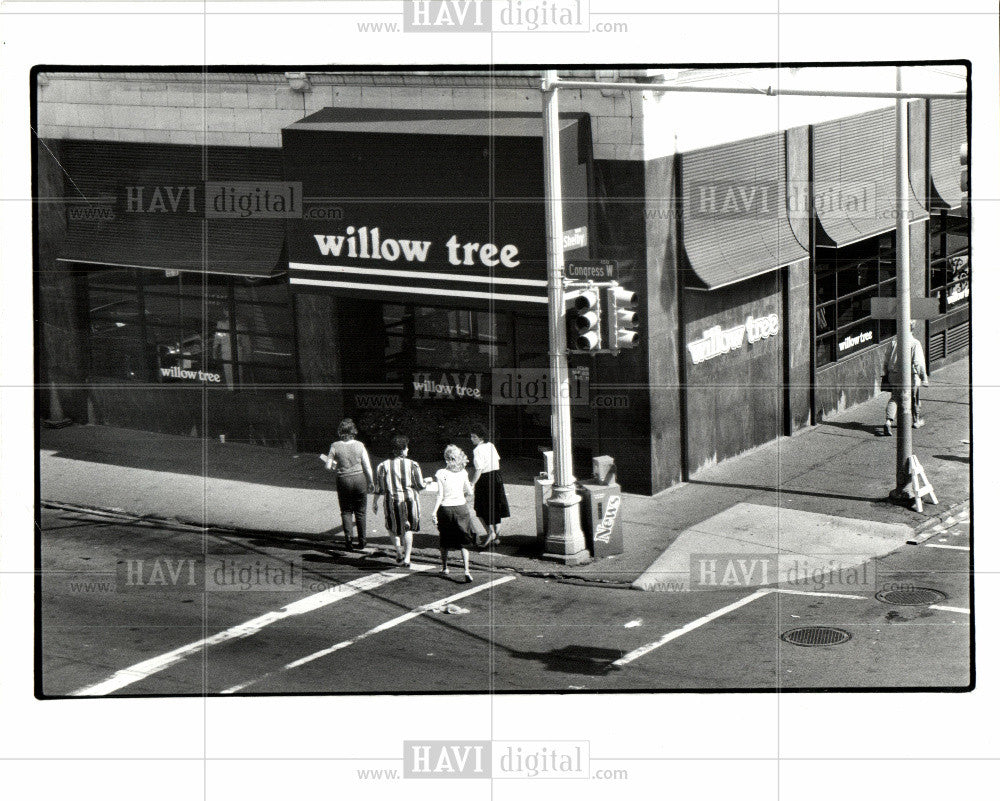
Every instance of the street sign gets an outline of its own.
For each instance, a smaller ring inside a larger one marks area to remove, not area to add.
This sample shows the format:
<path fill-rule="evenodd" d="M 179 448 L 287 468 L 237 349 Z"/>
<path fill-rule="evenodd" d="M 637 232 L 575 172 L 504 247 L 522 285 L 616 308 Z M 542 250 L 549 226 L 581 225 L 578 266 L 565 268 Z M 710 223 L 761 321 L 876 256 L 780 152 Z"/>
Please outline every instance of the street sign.
<path fill-rule="evenodd" d="M 607 281 L 616 280 L 617 262 L 610 260 L 591 260 L 577 259 L 572 261 L 567 261 L 565 265 L 565 278 L 573 280 L 580 280 Z"/>
<path fill-rule="evenodd" d="M 939 298 L 911 298 L 911 307 L 910 311 L 911 319 L 934 319 L 941 315 L 941 303 Z M 897 315 L 897 299 L 893 297 L 871 298 L 871 316 L 876 319 L 895 319 Z"/>
<path fill-rule="evenodd" d="M 563 231 L 563 245 L 564 251 L 568 251 L 576 249 L 584 248 L 588 246 L 588 228 L 585 226 Z"/>

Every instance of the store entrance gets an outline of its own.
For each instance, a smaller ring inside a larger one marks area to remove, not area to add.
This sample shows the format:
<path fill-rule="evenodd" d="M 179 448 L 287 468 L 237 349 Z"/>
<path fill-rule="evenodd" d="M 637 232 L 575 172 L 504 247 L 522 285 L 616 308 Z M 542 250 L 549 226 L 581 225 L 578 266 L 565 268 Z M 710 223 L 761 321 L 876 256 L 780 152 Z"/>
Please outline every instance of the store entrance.
<path fill-rule="evenodd" d="M 502 455 L 536 457 L 540 447 L 550 448 L 550 403 L 545 395 L 533 391 L 517 392 L 515 388 L 543 378 L 548 364 L 548 329 L 545 315 L 505 310 L 480 310 L 434 307 L 411 304 L 375 303 L 365 304 L 378 321 L 365 324 L 366 333 L 380 340 L 368 350 L 367 364 L 352 370 L 352 358 L 344 358 L 345 383 L 367 382 L 374 391 L 349 393 L 360 429 L 368 432 L 376 448 L 395 430 L 406 431 L 411 439 L 411 454 L 438 462 L 443 446 L 453 441 L 468 451 L 469 428 L 476 423 L 488 426 Z"/>

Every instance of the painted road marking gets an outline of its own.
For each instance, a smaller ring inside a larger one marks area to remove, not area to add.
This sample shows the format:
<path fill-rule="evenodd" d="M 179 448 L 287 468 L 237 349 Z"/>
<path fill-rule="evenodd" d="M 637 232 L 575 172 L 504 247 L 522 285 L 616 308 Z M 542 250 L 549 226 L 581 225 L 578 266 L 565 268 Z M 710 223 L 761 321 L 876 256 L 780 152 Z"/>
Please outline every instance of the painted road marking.
<path fill-rule="evenodd" d="M 507 575 L 487 583 L 414 608 L 410 611 L 387 621 L 357 636 L 288 663 L 279 670 L 270 672 L 250 680 L 223 690 L 221 694 L 233 694 L 273 676 L 282 671 L 291 670 L 353 645 L 371 636 L 388 630 L 427 613 L 432 612 L 458 600 L 514 580 L 517 576 Z"/>
<path fill-rule="evenodd" d="M 813 591 L 806 591 L 776 588 L 769 590 L 774 593 L 822 597 L 830 597 L 861 600 L 867 600 L 867 596 L 854 595 L 848 594 Z"/>
<path fill-rule="evenodd" d="M 969 609 L 940 605 L 930 605 L 929 608 L 937 610 L 942 611 L 957 613 L 969 615 L 971 613 Z"/>
<path fill-rule="evenodd" d="M 945 544 L 933 543 L 926 543 L 925 547 L 931 548 L 950 549 L 957 550 L 968 551 L 971 549 L 967 546 L 961 546 Z"/>
<path fill-rule="evenodd" d="M 611 663 L 611 667 L 623 667 L 648 653 L 685 634 L 696 629 L 709 622 L 771 593 L 770 589 L 757 591 L 741 600 L 728 605 L 670 632 L 659 639 L 635 649 L 619 659 Z"/>
<path fill-rule="evenodd" d="M 103 696 L 138 682 L 167 669 L 208 647 L 254 635 L 267 626 L 279 621 L 319 609 L 361 593 L 371 591 L 394 581 L 407 577 L 413 573 L 433 569 L 432 565 L 414 564 L 410 572 L 381 572 L 369 575 L 332 587 L 289 604 L 277 611 L 272 611 L 206 638 L 185 645 L 166 653 L 118 671 L 106 680 L 74 691 L 71 696 Z"/>
<path fill-rule="evenodd" d="M 728 613 L 768 595 L 775 594 L 790 594 L 794 595 L 828 597 L 862 600 L 868 600 L 865 596 L 784 589 L 765 588 L 717 610 L 668 633 L 659 639 L 639 647 L 612 663 L 611 667 L 622 667 L 658 648 Z"/>

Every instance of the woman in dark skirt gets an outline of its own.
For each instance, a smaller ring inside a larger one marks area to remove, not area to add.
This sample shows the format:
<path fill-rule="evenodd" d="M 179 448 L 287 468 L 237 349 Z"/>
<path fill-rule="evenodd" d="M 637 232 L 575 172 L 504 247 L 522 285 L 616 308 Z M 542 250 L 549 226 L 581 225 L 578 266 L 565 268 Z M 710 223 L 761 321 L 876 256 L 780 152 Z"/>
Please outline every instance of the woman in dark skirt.
<path fill-rule="evenodd" d="M 469 565 L 469 548 L 475 545 L 476 539 L 468 503 L 473 493 L 465 467 L 468 462 L 467 455 L 454 444 L 447 446 L 444 452 L 446 467 L 436 472 L 435 476 L 438 486 L 438 493 L 433 516 L 436 521 L 440 536 L 441 573 L 447 575 L 449 571 L 447 558 L 449 549 L 460 548 L 462 554 L 464 569 L 464 582 L 469 583 L 473 582 Z"/>
<path fill-rule="evenodd" d="M 486 526 L 489 536 L 483 546 L 499 541 L 499 523 L 510 515 L 509 507 L 499 467 L 500 457 L 494 445 L 490 441 L 485 427 L 474 425 L 470 434 L 473 445 L 473 464 L 475 471 L 472 481 L 474 489 L 474 511 Z"/>

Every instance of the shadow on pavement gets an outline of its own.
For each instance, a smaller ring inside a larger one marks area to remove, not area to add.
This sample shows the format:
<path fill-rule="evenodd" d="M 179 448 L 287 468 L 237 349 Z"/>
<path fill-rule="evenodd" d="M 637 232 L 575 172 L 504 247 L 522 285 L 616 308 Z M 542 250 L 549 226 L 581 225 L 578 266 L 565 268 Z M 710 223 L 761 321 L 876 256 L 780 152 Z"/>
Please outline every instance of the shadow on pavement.
<path fill-rule="evenodd" d="M 877 437 L 885 424 L 874 425 L 855 421 L 843 421 L 845 422 L 825 420 L 820 424 L 819 428 L 826 427 L 830 427 L 862 432 L 870 434 Z"/>
<path fill-rule="evenodd" d="M 874 497 L 869 496 L 838 494 L 827 491 L 816 491 L 792 489 L 786 487 L 743 484 L 728 482 L 716 482 L 697 480 L 690 480 L 687 484 L 696 485 L 724 487 L 785 495 L 796 495 L 825 498 L 830 498 L 848 501 L 859 501 L 882 505 L 889 505 L 889 501 L 885 498 L 878 496 Z"/>
<path fill-rule="evenodd" d="M 935 454 L 933 458 L 946 461 L 950 461 L 965 464 L 970 464 L 970 457 L 966 456 L 958 456 L 946 454 Z"/>
<path fill-rule="evenodd" d="M 335 490 L 335 475 L 325 467 L 317 452 L 296 453 L 290 450 L 233 442 L 222 443 L 217 440 L 99 426 L 75 425 L 60 429 L 42 429 L 39 447 L 53 452 L 52 457 L 114 466 L 297 489 Z M 510 457 L 503 464 L 505 482 L 512 485 L 531 485 L 540 465 L 537 458 Z M 436 470 L 444 466 L 443 462 L 426 461 L 421 463 L 425 476 L 432 476 Z M 389 455 L 371 452 L 373 466 Z"/>
<path fill-rule="evenodd" d="M 530 652 L 520 651 L 513 654 L 518 659 L 539 661 L 550 671 L 579 675 L 596 676 L 606 675 L 614 670 L 612 663 L 624 655 L 624 651 L 590 646 L 566 646 L 547 652 Z"/>

